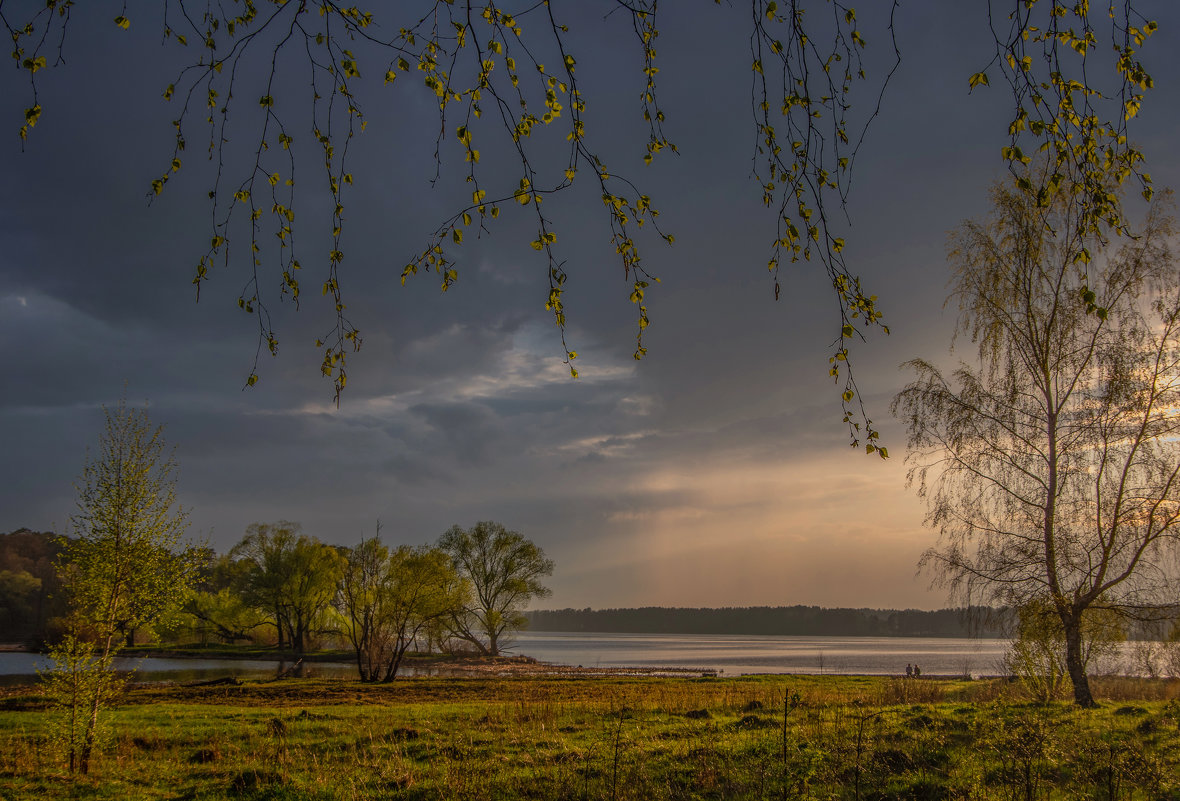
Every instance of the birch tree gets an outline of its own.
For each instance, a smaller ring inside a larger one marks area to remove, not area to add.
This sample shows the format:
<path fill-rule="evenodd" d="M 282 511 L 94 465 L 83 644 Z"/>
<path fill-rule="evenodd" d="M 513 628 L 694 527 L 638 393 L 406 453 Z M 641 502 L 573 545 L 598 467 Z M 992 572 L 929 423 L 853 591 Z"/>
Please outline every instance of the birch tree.
<path fill-rule="evenodd" d="M 1099 608 L 1133 614 L 1161 601 L 1167 591 L 1165 552 L 1175 545 L 1180 515 L 1180 278 L 1167 245 L 1173 223 L 1157 203 L 1138 237 L 1104 242 L 1072 202 L 1067 187 L 1045 199 L 1027 191 L 1028 182 L 994 188 L 992 217 L 984 223 L 967 222 L 952 236 L 953 295 L 960 308 L 959 331 L 978 345 L 978 363 L 961 365 L 948 376 L 931 362 L 916 359 L 907 365 L 917 376 L 895 399 L 893 409 L 909 429 L 911 481 L 928 504 L 927 523 L 940 531 L 940 543 L 925 554 L 922 562 L 969 601 L 1022 607 L 1044 603 L 1058 619 L 1065 642 L 1065 664 L 1077 705 L 1094 706 L 1085 669 L 1084 618 Z M 1033 183 L 1053 187 L 1052 169 Z"/>
<path fill-rule="evenodd" d="M 113 660 L 123 645 L 128 631 L 155 623 L 186 599 L 196 563 L 182 543 L 188 515 L 176 502 L 176 464 L 164 440 L 161 427 L 152 427 L 146 409 L 129 408 L 122 399 L 113 410 L 105 409 L 105 428 L 96 453 L 87 458 L 78 487 L 77 511 L 71 520 L 73 538 L 67 541 L 61 565 L 71 605 L 70 632 L 50 655 L 56 666 L 47 674 L 50 695 L 67 708 L 70 722 L 65 738 L 71 770 L 87 774 L 96 744 L 101 710 L 122 684 L 113 669 Z"/>

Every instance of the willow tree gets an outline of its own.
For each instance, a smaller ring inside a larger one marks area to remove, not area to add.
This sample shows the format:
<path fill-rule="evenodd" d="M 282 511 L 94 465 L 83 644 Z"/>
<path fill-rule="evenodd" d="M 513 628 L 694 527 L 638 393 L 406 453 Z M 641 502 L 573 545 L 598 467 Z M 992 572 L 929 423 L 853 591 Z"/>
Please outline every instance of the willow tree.
<path fill-rule="evenodd" d="M 541 548 L 518 532 L 506 529 L 503 525 L 492 521 L 479 521 L 468 530 L 455 525 L 440 538 L 438 547 L 450 557 L 455 568 L 471 585 L 465 604 L 451 616 L 451 633 L 489 656 L 499 655 L 507 637 L 528 624 L 522 610 L 532 599 L 547 597 L 551 592 L 541 581 L 553 572 L 554 565 Z"/>
<path fill-rule="evenodd" d="M 244 0 L 232 3 L 168 0 L 139 15 L 120 0 L 76 6 L 72 0 L 15 0 L 0 10 L 0 21 L 12 36 L 14 64 L 29 76 L 28 106 L 17 125 L 26 139 L 45 114 L 37 91 L 48 70 L 65 63 L 71 18 L 105 11 L 107 24 L 124 31 L 132 47 L 170 45 L 144 54 L 161 68 L 161 93 L 173 107 L 174 151 L 144 183 L 150 194 L 163 193 L 178 170 L 191 168 L 190 143 L 211 160 L 209 248 L 194 257 L 190 275 L 198 291 L 217 271 L 237 273 L 237 306 L 258 320 L 258 352 L 278 353 L 279 337 L 267 309 L 283 294 L 298 303 L 309 285 L 331 305 L 336 323 L 319 341 L 323 373 L 334 382 L 337 400 L 347 381 L 347 356 L 362 345 L 361 331 L 347 313 L 346 209 L 352 187 L 366 178 L 349 164 L 350 145 L 369 123 L 365 110 L 381 103 L 410 114 L 420 91 L 437 116 L 434 160 L 457 159 L 468 202 L 454 209 L 423 235 L 423 247 L 395 265 L 404 282 L 431 273 L 445 291 L 461 278 L 463 242 L 491 233 L 503 211 L 527 216 L 527 239 L 538 254 L 538 296 L 556 323 L 562 356 L 574 375 L 576 352 L 566 340 L 565 287 L 580 255 L 566 253 L 544 200 L 583 190 L 603 202 L 600 223 L 619 268 L 620 296 L 635 305 L 635 359 L 643 358 L 655 281 L 643 254 L 675 239 L 658 216 L 658 199 L 638 175 L 639 165 L 676 152 L 673 125 L 660 102 L 657 42 L 670 5 L 653 0 L 504 1 L 434 0 L 363 7 L 324 0 Z M 778 298 L 782 266 L 808 260 L 821 266 L 834 292 L 833 344 L 828 360 L 852 442 L 884 457 L 852 376 L 850 345 L 883 324 L 876 299 L 844 259 L 846 207 L 858 154 L 872 121 L 889 107 L 884 92 L 902 57 L 895 34 L 896 0 L 864 19 L 840 0 L 761 0 L 721 4 L 712 14 L 741 14 L 749 26 L 748 46 L 728 51 L 709 28 L 699 31 L 712 59 L 749 64 L 754 194 L 769 208 L 764 260 L 750 267 L 767 271 L 767 289 Z M 1139 12 L 1144 0 L 1092 5 L 1074 0 L 975 0 L 979 26 L 989 21 L 995 47 L 980 53 L 981 71 L 963 78 L 963 86 L 1008 85 L 1012 113 L 997 121 L 997 152 L 1016 167 L 1042 145 L 1079 190 L 1073 198 L 1083 218 L 1121 221 L 1120 203 L 1093 178 L 1105 162 L 1150 193 L 1150 179 L 1127 131 L 1153 82 L 1139 60 L 1140 49 L 1157 26 Z M 632 159 L 607 163 L 606 147 L 617 126 L 602 118 L 577 56 L 597 44 L 596 21 L 637 66 L 633 88 L 643 128 Z M 301 265 L 294 234 L 305 229 L 296 193 L 308 168 L 322 171 L 318 184 L 330 246 Z M 590 6 L 602 20 L 575 19 L 573 10 Z M 383 185 L 403 187 L 398 175 L 373 175 Z M 259 371 L 257 355 L 245 383 L 254 385 Z M 161 37 L 141 39 L 134 31 L 151 28 Z"/>
<path fill-rule="evenodd" d="M 71 519 L 73 538 L 66 542 L 60 566 L 70 603 L 69 631 L 61 644 L 49 653 L 56 665 L 45 674 L 50 696 L 66 707 L 68 721 L 64 733 L 71 769 L 87 773 L 98 736 L 100 710 L 119 689 L 119 679 L 113 670 L 113 659 L 125 642 L 127 632 L 154 623 L 184 602 L 194 574 L 195 560 L 181 542 L 188 514 L 176 504 L 176 465 L 166 448 L 161 429 L 152 426 L 146 410 L 129 408 L 122 400 L 114 410 L 105 410 L 106 426 L 96 454 L 87 459 L 78 487 L 77 512 Z"/>
<path fill-rule="evenodd" d="M 339 584 L 336 605 L 341 615 L 343 633 L 353 647 L 361 682 L 390 682 L 395 678 L 406 654 L 430 625 L 463 609 L 468 599 L 469 588 L 456 571 L 449 556 L 438 548 L 399 546 L 391 551 L 374 538 L 364 541 L 348 551 Z"/>
<path fill-rule="evenodd" d="M 953 295 L 960 309 L 959 332 L 978 344 L 978 363 L 961 365 L 948 377 L 927 360 L 908 363 L 917 376 L 895 399 L 893 409 L 908 427 L 912 463 L 909 476 L 928 505 L 927 522 L 940 531 L 940 544 L 926 553 L 922 561 L 970 601 L 1014 606 L 1046 605 L 1058 619 L 1065 642 L 1065 661 L 1078 705 L 1094 705 L 1085 670 L 1083 623 L 1088 612 L 1103 607 L 1129 613 L 1150 606 L 1166 588 L 1163 554 L 1174 545 L 1180 522 L 1180 275 L 1167 247 L 1172 222 L 1156 205 L 1137 239 L 1124 239 L 1120 250 L 1096 238 L 1064 189 L 1046 205 L 1020 187 L 999 186 L 993 190 L 994 211 L 986 223 L 966 222 L 952 237 Z"/>
<path fill-rule="evenodd" d="M 312 637 L 327 628 L 326 618 L 333 602 L 344 561 L 338 550 L 300 532 L 300 523 L 281 521 L 272 524 L 260 523 L 251 524 L 242 540 L 231 549 L 229 555 L 238 573 L 239 591 L 244 602 L 268 616 L 276 629 L 278 649 L 289 647 L 296 656 L 303 657 Z"/>

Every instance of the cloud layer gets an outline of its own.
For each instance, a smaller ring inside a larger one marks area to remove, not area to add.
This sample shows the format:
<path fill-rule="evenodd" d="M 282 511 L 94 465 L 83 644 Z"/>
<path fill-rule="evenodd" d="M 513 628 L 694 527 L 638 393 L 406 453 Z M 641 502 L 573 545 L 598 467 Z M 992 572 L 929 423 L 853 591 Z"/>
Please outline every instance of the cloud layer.
<path fill-rule="evenodd" d="M 495 232 L 465 244 L 460 281 L 443 296 L 431 275 L 400 285 L 401 266 L 464 193 L 461 164 L 443 162 L 443 181 L 432 191 L 430 106 L 410 92 L 403 107 L 377 106 L 356 148 L 343 274 L 350 316 L 366 337 L 339 408 L 317 370 L 323 353 L 312 344 L 332 323 L 318 297 L 271 305 L 281 356 L 262 359 L 258 386 L 242 391 L 254 358 L 257 321 L 235 307 L 243 275 L 217 270 L 195 303 L 191 273 L 207 242 L 206 169 L 197 163 L 149 205 L 147 187 L 169 155 L 169 110 L 158 102 L 158 71 L 135 68 L 134 52 L 103 31 L 77 39 L 68 68 L 50 71 L 41 100 L 46 110 L 23 153 L 10 144 L 0 155 L 11 189 L 0 201 L 0 332 L 6 388 L 0 395 L 0 528 L 68 528 L 75 478 L 101 430 L 101 404 L 146 400 L 177 450 L 183 502 L 192 509 L 193 535 L 226 550 L 252 522 L 290 518 L 330 543 L 354 543 L 381 519 L 383 535 L 396 542 L 431 542 L 451 525 L 493 518 L 534 538 L 555 560 L 553 606 L 809 604 L 936 607 L 944 600 L 914 568 L 933 535 L 922 527 L 922 506 L 904 487 L 902 433 L 886 419 L 889 398 L 906 379 L 895 366 L 916 355 L 945 359 L 954 310 L 943 312 L 945 235 L 962 219 L 986 211 L 986 186 L 1000 176 L 1006 108 L 1002 94 L 967 97 L 965 79 L 989 58 L 989 42 L 974 10 L 934 2 L 900 12 L 898 33 L 905 59 L 860 157 L 847 234 L 849 263 L 881 301 L 894 334 L 859 350 L 860 384 L 894 457 L 889 464 L 849 451 L 826 361 L 835 332 L 835 302 L 816 265 L 797 265 L 784 274 L 784 297 L 775 303 L 764 267 L 772 223 L 750 175 L 749 76 L 741 15 L 710 7 L 668 14 L 661 38 L 661 91 L 680 157 L 661 158 L 643 175 L 677 245 L 648 247 L 647 268 L 663 280 L 649 291 L 648 359 L 633 361 L 636 310 L 611 248 L 595 187 L 550 203 L 567 268 L 567 340 L 579 354 L 580 378 L 571 380 L 546 301 L 546 267 L 528 246 L 530 221 L 508 215 Z M 642 154 L 633 65 L 614 58 L 618 32 L 590 12 L 570 11 L 583 26 L 588 119 L 613 157 L 634 165 Z M 1158 186 L 1177 177 L 1168 142 L 1177 125 L 1174 82 L 1160 81 L 1141 127 Z M 0 75 L 0 119 L 16 121 L 28 92 L 17 70 Z M 305 251 L 326 252 L 326 234 L 309 222 Z M 702 59 L 706 34 L 718 53 L 735 52 L 731 59 Z M 78 31 L 106 29 L 79 10 Z"/>

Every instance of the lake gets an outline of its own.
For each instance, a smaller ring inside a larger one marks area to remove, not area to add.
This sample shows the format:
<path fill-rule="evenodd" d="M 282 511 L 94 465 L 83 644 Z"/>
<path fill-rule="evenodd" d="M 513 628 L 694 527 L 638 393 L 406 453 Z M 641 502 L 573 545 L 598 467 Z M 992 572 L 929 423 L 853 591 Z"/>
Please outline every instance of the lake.
<path fill-rule="evenodd" d="M 520 635 L 512 647 L 514 651 L 547 662 L 588 667 L 681 667 L 716 671 L 726 676 L 752 673 L 855 674 L 883 675 L 904 674 L 906 664 L 918 664 L 926 675 L 992 675 L 1000 672 L 998 665 L 1008 645 L 1008 640 L 984 639 L 863 637 L 826 637 L 734 635 L 681 635 L 527 632 Z"/>
<path fill-rule="evenodd" d="M 235 676 L 242 678 L 273 678 L 278 671 L 290 665 L 276 660 L 180 659 L 156 658 L 119 658 L 115 659 L 116 670 L 137 670 L 136 681 L 198 681 Z M 0 652 L 0 684 L 12 684 L 25 683 L 35 678 L 37 669 L 45 667 L 49 661 L 43 654 Z M 322 670 L 319 664 L 314 665 L 315 676 L 350 677 L 355 675 L 356 667 L 347 664 L 325 663 Z"/>
<path fill-rule="evenodd" d="M 999 663 L 1008 644 L 1005 639 L 897 638 L 636 634 L 525 632 L 511 644 L 511 652 L 552 664 L 591 667 L 685 668 L 714 671 L 727 677 L 751 673 L 854 674 L 884 675 L 904 673 L 907 664 L 918 664 L 927 675 L 992 675 L 1000 672 Z M 268 660 L 121 658 L 116 662 L 121 669 L 136 669 L 141 681 L 195 681 L 231 676 L 243 678 L 273 677 L 282 663 Z M 27 681 L 46 660 L 39 654 L 1 652 L 0 657 L 0 682 L 9 683 Z M 311 663 L 307 665 L 312 675 L 347 678 L 355 676 L 355 666 L 348 663 Z"/>

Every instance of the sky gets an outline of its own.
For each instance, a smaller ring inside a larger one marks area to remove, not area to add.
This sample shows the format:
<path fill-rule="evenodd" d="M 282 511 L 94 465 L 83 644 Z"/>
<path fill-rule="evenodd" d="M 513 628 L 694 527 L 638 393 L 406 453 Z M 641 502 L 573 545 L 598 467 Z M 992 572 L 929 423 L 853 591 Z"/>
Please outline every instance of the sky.
<path fill-rule="evenodd" d="M 566 268 L 567 342 L 578 353 L 579 379 L 570 377 L 546 301 L 546 263 L 529 246 L 529 220 L 516 210 L 458 251 L 460 279 L 445 295 L 431 275 L 400 284 L 401 268 L 469 194 L 461 152 L 443 147 L 439 180 L 432 185 L 437 117 L 413 75 L 362 97 L 368 123 L 352 147 L 342 280 L 350 317 L 365 337 L 338 408 L 314 341 L 332 326 L 332 309 L 319 298 L 329 240 L 312 158 L 298 220 L 306 299 L 270 305 L 281 353 L 261 358 L 256 386 L 243 389 L 255 358 L 257 320 L 236 307 L 245 276 L 240 262 L 215 271 L 196 302 L 192 269 L 208 244 L 210 168 L 196 144 L 162 196 L 149 203 L 150 185 L 171 157 L 173 107 L 160 98 L 184 54 L 162 43 L 156 3 L 130 3 L 126 32 L 111 23 L 121 3 L 75 8 L 63 64 L 38 74 L 42 116 L 23 147 L 17 133 L 30 97 L 27 77 L 16 68 L 0 72 L 0 164 L 7 189 L 0 198 L 0 529 L 69 530 L 77 479 L 102 430 L 103 405 L 145 403 L 174 448 L 191 537 L 224 552 L 255 522 L 290 520 L 327 543 L 354 544 L 376 530 L 387 543 L 431 543 L 450 527 L 494 519 L 534 540 L 554 560 L 551 595 L 536 607 L 815 605 L 938 608 L 948 599 L 916 565 L 937 535 L 923 526 L 924 506 L 906 485 L 905 432 L 889 417 L 889 401 L 908 379 L 900 364 L 919 356 L 947 364 L 973 356 L 968 342 L 949 352 L 956 310 L 945 306 L 947 232 L 987 211 L 988 186 L 1006 175 L 1001 159 L 1010 111 L 999 86 L 968 93 L 968 77 L 991 60 L 985 3 L 906 0 L 895 14 L 901 62 L 859 156 L 843 232 L 849 269 L 877 296 L 891 335 L 875 334 L 855 351 L 859 387 L 892 457 L 887 462 L 850 448 L 827 362 L 838 326 L 834 299 L 818 264 L 789 267 L 777 302 L 765 268 L 774 221 L 750 175 L 755 135 L 750 123 L 748 21 L 741 4 L 702 3 L 662 10 L 659 84 L 667 136 L 680 147 L 644 168 L 640 61 L 626 24 L 603 3 L 552 3 L 571 31 L 592 142 L 651 196 L 676 244 L 646 243 L 645 264 L 662 282 L 648 290 L 647 358 L 633 360 L 636 309 L 609 239 L 597 188 L 589 183 L 548 201 Z M 1161 29 L 1142 56 L 1156 83 L 1133 132 L 1159 188 L 1177 185 L 1177 14 L 1165 2 L 1141 3 Z M 871 76 L 890 64 L 879 4 L 861 11 Z M 281 64 L 275 96 L 296 106 L 307 87 L 302 71 Z M 483 158 L 507 181 L 509 162 L 489 135 Z M 377 31 L 389 33 L 406 22 L 377 15 Z M 250 134 L 244 123 L 230 135 L 245 147 Z M 564 135 L 539 147 L 558 154 Z"/>

